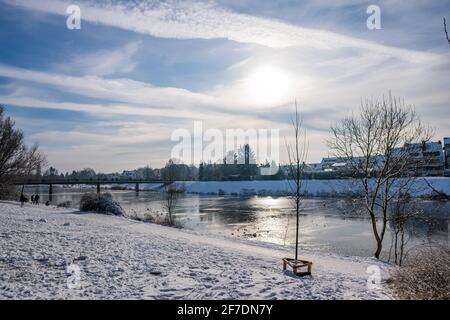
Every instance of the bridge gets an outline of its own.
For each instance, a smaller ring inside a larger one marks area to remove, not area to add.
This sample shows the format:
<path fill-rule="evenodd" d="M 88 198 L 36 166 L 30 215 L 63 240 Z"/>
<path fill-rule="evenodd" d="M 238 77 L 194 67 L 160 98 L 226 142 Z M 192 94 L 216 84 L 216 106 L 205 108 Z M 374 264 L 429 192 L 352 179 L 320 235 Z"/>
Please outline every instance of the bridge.
<path fill-rule="evenodd" d="M 19 179 L 14 182 L 15 185 L 25 186 L 26 185 L 30 186 L 47 185 L 49 186 L 49 200 L 52 201 L 53 185 L 97 185 L 97 193 L 99 194 L 101 189 L 101 185 L 109 184 L 135 184 L 135 190 L 138 194 L 140 184 L 147 184 L 151 183 L 155 184 L 161 184 L 160 188 L 163 187 L 171 183 L 171 182 L 158 179 L 97 179 L 93 178 L 87 179 L 44 179 L 25 179 L 21 180 Z"/>

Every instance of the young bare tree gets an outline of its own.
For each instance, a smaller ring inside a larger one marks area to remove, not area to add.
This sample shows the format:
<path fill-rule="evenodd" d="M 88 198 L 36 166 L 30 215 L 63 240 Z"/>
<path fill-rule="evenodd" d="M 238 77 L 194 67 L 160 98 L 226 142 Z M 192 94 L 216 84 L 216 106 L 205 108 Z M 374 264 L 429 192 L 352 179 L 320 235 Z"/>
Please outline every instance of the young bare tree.
<path fill-rule="evenodd" d="M 295 112 L 291 121 L 294 133 L 294 140 L 292 144 L 286 143 L 288 159 L 288 179 L 291 190 L 291 195 L 296 214 L 296 231 L 295 254 L 295 260 L 298 260 L 299 225 L 300 205 L 301 205 L 302 195 L 301 191 L 303 179 L 303 173 L 307 156 L 308 148 L 308 144 L 306 138 L 306 133 L 302 126 L 302 116 L 299 114 L 297 102 L 295 102 Z"/>
<path fill-rule="evenodd" d="M 350 167 L 356 180 L 361 188 L 364 201 L 364 208 L 370 217 L 372 228 L 376 243 L 375 257 L 379 258 L 382 250 L 383 242 L 389 217 L 389 209 L 391 204 L 398 200 L 399 196 L 408 192 L 413 185 L 422 160 L 415 156 L 418 146 L 415 142 L 425 143 L 432 137 L 431 130 L 422 125 L 413 107 L 405 104 L 402 100 L 390 95 L 379 100 L 366 100 L 361 103 L 360 114 L 348 116 L 340 122 L 331 127 L 332 137 L 327 141 L 329 146 L 336 156 Z"/>
<path fill-rule="evenodd" d="M 5 186 L 11 185 L 12 182 L 17 178 L 29 175 L 34 171 L 45 165 L 46 161 L 45 157 L 39 150 L 37 146 L 27 147 L 24 142 L 24 134 L 20 129 L 16 128 L 13 120 L 9 117 L 5 117 L 3 106 L 0 106 L 0 191 L 5 190 Z"/>
<path fill-rule="evenodd" d="M 392 258 L 395 264 L 402 266 L 403 261 L 407 254 L 406 247 L 410 239 L 410 235 L 409 224 L 412 223 L 412 220 L 422 218 L 422 211 L 416 208 L 410 197 L 407 195 L 399 195 L 398 199 L 391 204 L 389 219 L 390 227 L 392 231 L 392 238 L 388 261 Z"/>
<path fill-rule="evenodd" d="M 174 160 L 170 159 L 166 164 L 163 172 L 164 186 L 164 206 L 166 210 L 167 216 L 166 214 L 167 219 L 166 220 L 168 225 L 174 225 L 175 223 L 173 212 L 176 205 L 177 200 L 178 196 L 178 190 L 174 184 L 178 178 L 178 174 L 176 164 Z"/>

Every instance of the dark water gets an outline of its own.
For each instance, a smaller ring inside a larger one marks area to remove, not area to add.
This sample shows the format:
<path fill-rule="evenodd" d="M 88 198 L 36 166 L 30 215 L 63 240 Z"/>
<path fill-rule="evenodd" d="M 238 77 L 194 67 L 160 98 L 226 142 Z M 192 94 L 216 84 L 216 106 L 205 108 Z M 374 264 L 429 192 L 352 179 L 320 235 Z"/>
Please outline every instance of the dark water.
<path fill-rule="evenodd" d="M 250 197 L 195 195 L 181 195 L 177 201 L 175 215 L 177 222 L 185 228 L 218 234 L 288 245 L 295 243 L 295 216 L 290 199 L 283 197 Z M 309 249 L 348 255 L 371 256 L 374 251 L 374 240 L 369 219 L 356 211 L 360 204 L 354 201 L 332 198 L 311 198 L 302 200 L 302 213 L 300 219 L 300 247 Z M 423 211 L 422 217 L 412 219 L 406 226 L 405 236 L 407 249 L 428 242 L 449 244 L 450 202 L 422 201 L 416 205 Z M 164 215 L 162 194 L 158 192 L 142 191 L 138 194 L 133 191 L 110 191 L 115 199 L 121 204 L 128 214 L 142 216 L 147 213 Z M 53 204 L 71 201 L 73 207 L 77 208 L 82 193 L 90 190 L 88 189 L 53 187 Z M 26 190 L 27 194 L 40 193 L 42 203 L 48 199 L 48 187 L 30 187 Z M 388 256 L 392 239 L 392 230 L 388 228 L 384 243 L 384 258 Z"/>

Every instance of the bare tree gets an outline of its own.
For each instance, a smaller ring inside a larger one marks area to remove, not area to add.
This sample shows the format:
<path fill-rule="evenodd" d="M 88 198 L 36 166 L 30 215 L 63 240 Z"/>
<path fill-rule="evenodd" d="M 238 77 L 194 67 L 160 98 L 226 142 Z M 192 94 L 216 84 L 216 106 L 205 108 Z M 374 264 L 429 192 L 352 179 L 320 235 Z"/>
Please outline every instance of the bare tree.
<path fill-rule="evenodd" d="M 405 249 L 410 239 L 410 231 L 408 227 L 412 220 L 422 218 L 422 210 L 417 209 L 411 201 L 411 198 L 407 195 L 399 195 L 399 198 L 391 204 L 389 219 L 390 227 L 392 231 L 392 238 L 388 261 L 391 261 L 392 256 L 395 264 L 402 266 L 404 258 L 406 257 L 407 253 Z"/>
<path fill-rule="evenodd" d="M 166 220 L 168 225 L 174 225 L 175 223 L 173 212 L 177 202 L 178 194 L 179 193 L 175 185 L 178 178 L 178 174 L 176 164 L 174 160 L 170 159 L 166 164 L 163 174 L 164 184 L 164 206 L 166 210 L 167 216 L 166 214 L 167 219 Z"/>
<path fill-rule="evenodd" d="M 296 101 L 295 103 L 295 112 L 291 121 L 294 132 L 294 140 L 293 145 L 286 143 L 288 158 L 288 180 L 290 185 L 293 204 L 296 214 L 296 231 L 295 254 L 295 260 L 298 260 L 298 251 L 299 229 L 299 222 L 300 208 L 302 197 L 301 191 L 303 180 L 303 173 L 307 156 L 308 148 L 308 144 L 306 138 L 306 133 L 302 126 L 302 118 L 298 111 L 298 106 Z"/>
<path fill-rule="evenodd" d="M 9 117 L 5 117 L 3 106 L 0 106 L 0 186 L 10 185 L 16 177 L 27 176 L 29 175 L 43 166 L 46 162 L 45 156 L 40 152 L 37 145 L 35 145 L 30 148 L 25 145 L 23 132 L 19 129 L 15 128 L 15 122 Z"/>
<path fill-rule="evenodd" d="M 361 103 L 360 114 L 348 116 L 337 124 L 331 127 L 332 137 L 328 140 L 328 144 L 338 158 L 349 166 L 362 191 L 364 202 L 364 210 L 369 214 L 376 245 L 375 257 L 379 259 L 388 221 L 390 205 L 402 195 L 409 192 L 412 187 L 422 160 L 415 156 L 417 149 L 432 137 L 431 130 L 423 126 L 413 107 L 405 104 L 402 100 L 389 94 L 388 98 L 384 97 L 380 100 L 367 100 Z M 418 145 L 413 142 L 422 142 Z M 380 227 L 376 222 L 381 222 Z"/>

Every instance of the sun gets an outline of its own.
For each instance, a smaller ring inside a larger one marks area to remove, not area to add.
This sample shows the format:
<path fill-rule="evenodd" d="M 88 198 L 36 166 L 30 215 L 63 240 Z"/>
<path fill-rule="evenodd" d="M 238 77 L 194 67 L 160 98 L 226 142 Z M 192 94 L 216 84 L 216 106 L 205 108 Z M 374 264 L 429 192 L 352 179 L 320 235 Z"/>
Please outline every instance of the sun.
<path fill-rule="evenodd" d="M 290 98 L 289 93 L 292 81 L 289 74 L 281 69 L 270 66 L 266 66 L 257 68 L 246 80 L 246 90 L 249 100 L 253 103 L 262 106 L 273 106 L 282 103 Z"/>

